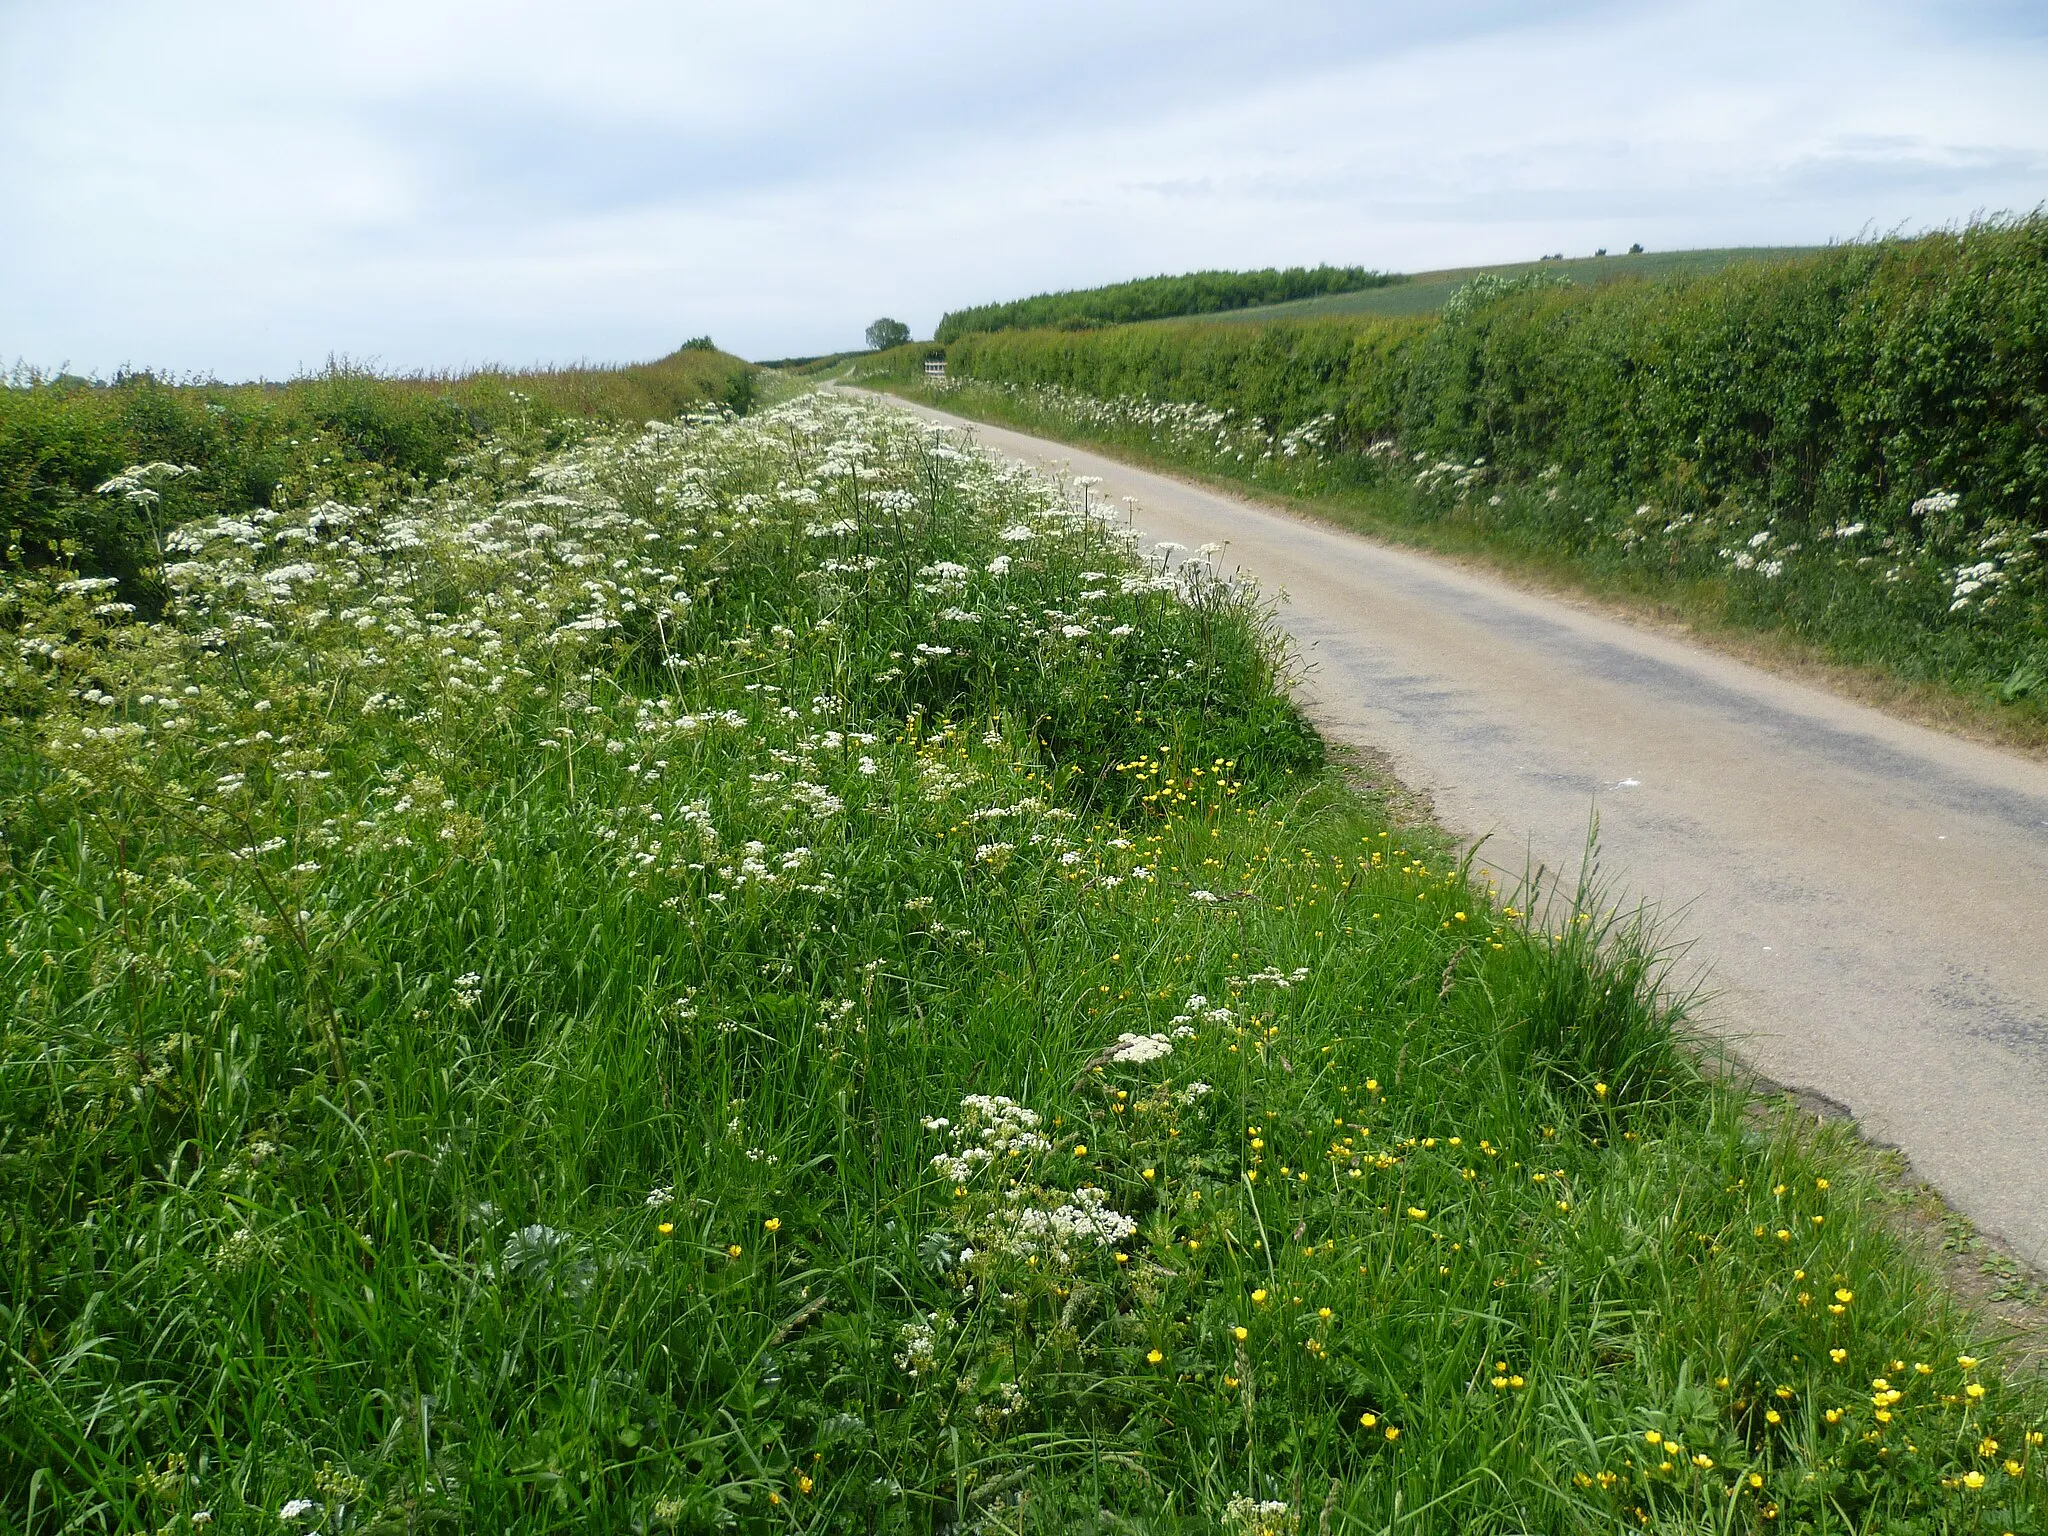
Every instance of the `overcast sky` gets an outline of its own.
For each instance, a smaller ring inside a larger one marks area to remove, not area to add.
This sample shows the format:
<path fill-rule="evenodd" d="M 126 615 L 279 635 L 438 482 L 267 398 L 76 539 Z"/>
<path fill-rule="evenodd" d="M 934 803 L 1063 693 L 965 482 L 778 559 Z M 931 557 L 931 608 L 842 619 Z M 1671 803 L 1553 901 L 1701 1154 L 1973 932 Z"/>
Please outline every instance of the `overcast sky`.
<path fill-rule="evenodd" d="M 654 357 L 696 333 L 753 358 L 846 349 L 883 313 L 926 335 L 947 307 L 1164 271 L 1335 262 L 1407 271 L 1591 249 L 1815 242 L 1947 224 L 2048 199 L 2048 2 L 2020 0 L 1914 3 L 1277 0 L 790 1 L 708 5 L 689 0 L 217 0 L 0 0 L 0 363 L 281 377 L 340 352 L 395 368 Z"/>

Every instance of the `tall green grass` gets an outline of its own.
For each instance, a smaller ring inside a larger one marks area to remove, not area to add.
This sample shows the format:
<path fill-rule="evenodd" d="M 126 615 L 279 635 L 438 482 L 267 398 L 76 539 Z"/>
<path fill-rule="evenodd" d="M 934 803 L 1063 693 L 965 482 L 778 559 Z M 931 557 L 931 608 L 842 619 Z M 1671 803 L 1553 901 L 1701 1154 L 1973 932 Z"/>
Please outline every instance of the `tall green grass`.
<path fill-rule="evenodd" d="M 1059 489 L 886 412 L 816 400 L 543 447 L 495 438 L 446 484 L 379 509 L 322 488 L 175 532 L 164 615 L 145 623 L 103 582 L 48 570 L 6 574 L 0 775 L 6 1016 L 0 1090 L 0 1525 L 50 1531 L 907 1531 L 2048 1530 L 2047 1395 L 2005 1373 L 1881 1219 L 1882 1191 L 1847 1142 L 1762 1117 L 1681 1047 L 1651 941 L 1592 898 L 1532 915 L 1332 781 L 1282 691 L 1286 660 L 1255 597 L 1202 566 L 1147 563 L 1083 484 Z"/>

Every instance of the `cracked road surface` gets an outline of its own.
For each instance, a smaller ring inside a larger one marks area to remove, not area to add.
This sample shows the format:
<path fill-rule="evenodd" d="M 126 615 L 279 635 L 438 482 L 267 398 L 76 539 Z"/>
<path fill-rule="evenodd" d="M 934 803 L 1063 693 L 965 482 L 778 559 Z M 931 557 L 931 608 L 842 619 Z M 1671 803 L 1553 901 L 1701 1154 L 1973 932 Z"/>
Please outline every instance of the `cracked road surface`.
<path fill-rule="evenodd" d="M 1099 495 L 1133 498 L 1137 524 L 1151 540 L 1228 544 L 1221 560 L 1250 572 L 1273 595 L 1309 669 L 1301 701 L 1331 737 L 1383 751 L 1407 785 L 1427 792 L 1452 832 L 1478 838 L 1506 886 L 1534 862 L 1575 874 L 1597 810 L 1602 871 L 1625 897 L 1654 903 L 1711 995 L 1697 1014 L 1764 1077 L 1844 1105 L 1870 1138 L 1897 1146 L 1948 1201 L 2035 1266 L 2048 1266 L 2048 766 L 1917 726 L 1683 642 L 1436 560 L 1063 445 L 891 402 L 971 431 L 995 452 L 1102 478 Z"/>

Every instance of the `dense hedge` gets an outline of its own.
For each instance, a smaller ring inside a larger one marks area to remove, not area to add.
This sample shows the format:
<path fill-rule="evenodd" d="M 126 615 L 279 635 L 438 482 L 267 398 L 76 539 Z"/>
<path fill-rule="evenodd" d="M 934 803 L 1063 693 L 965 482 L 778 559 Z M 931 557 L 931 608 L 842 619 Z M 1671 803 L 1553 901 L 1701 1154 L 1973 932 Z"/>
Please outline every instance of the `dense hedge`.
<path fill-rule="evenodd" d="M 1906 241 L 1847 246 L 1801 260 L 1751 264 L 1680 282 L 1511 293 L 1450 320 L 1302 322 L 1255 327 L 1188 324 L 1084 332 L 1022 331 L 964 336 L 947 350 L 952 375 L 1203 403 L 1261 419 L 1275 433 L 1328 413 L 1340 451 L 1388 441 L 1439 459 L 1482 460 L 1531 479 L 1552 467 L 1623 502 L 1655 499 L 1661 512 L 1698 512 L 1733 501 L 1756 513 L 1815 524 L 1876 519 L 1957 549 L 1993 520 L 2048 527 L 2048 217 L 2034 216 Z M 1957 493 L 1956 508 L 1911 509 L 1937 489 Z"/>
<path fill-rule="evenodd" d="M 437 478 L 486 431 L 516 426 L 565 442 L 583 421 L 632 421 L 667 417 L 711 399 L 744 411 L 755 397 L 753 366 L 698 342 L 647 365 L 389 379 L 344 366 L 281 385 L 173 384 L 147 374 L 125 375 L 112 383 L 24 378 L 0 390 L 0 524 L 9 563 L 36 565 L 66 559 L 86 575 L 111 575 L 144 588 L 155 554 L 152 521 L 262 507 L 312 474 L 382 479 L 400 485 Z M 96 488 L 128 466 L 156 462 L 190 467 L 151 514 L 143 502 L 96 494 Z"/>
<path fill-rule="evenodd" d="M 1085 328 L 1164 318 L 1207 314 L 1386 286 L 1406 279 L 1360 267 L 1325 267 L 1268 269 L 1247 272 L 1209 271 L 1141 279 L 1096 288 L 1044 294 L 1021 300 L 977 306 L 945 314 L 934 335 L 944 343 L 972 333 L 1050 326 Z"/>

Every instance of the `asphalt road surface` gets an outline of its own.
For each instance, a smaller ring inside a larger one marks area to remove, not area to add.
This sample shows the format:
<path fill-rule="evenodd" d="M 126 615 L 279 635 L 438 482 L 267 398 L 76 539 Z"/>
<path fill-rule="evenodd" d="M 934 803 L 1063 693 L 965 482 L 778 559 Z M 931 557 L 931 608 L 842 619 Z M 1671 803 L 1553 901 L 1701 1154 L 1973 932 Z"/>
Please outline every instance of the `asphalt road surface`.
<path fill-rule="evenodd" d="M 1384 752 L 1405 783 L 1430 795 L 1445 826 L 1464 837 L 1486 836 L 1485 860 L 1513 880 L 1534 861 L 1575 875 L 1597 809 L 1601 868 L 1628 897 L 1655 904 L 1710 993 L 1697 1015 L 1761 1075 L 1845 1107 L 1868 1137 L 1897 1146 L 1949 1202 L 2034 1265 L 2048 1267 L 2048 767 L 1932 731 L 1663 635 L 1413 553 L 1056 443 L 904 406 L 968 429 L 995 452 L 1102 479 L 1096 494 L 1134 499 L 1136 525 L 1153 541 L 1228 544 L 1221 561 L 1247 570 L 1273 595 L 1309 669 L 1301 700 L 1328 735 Z"/>

